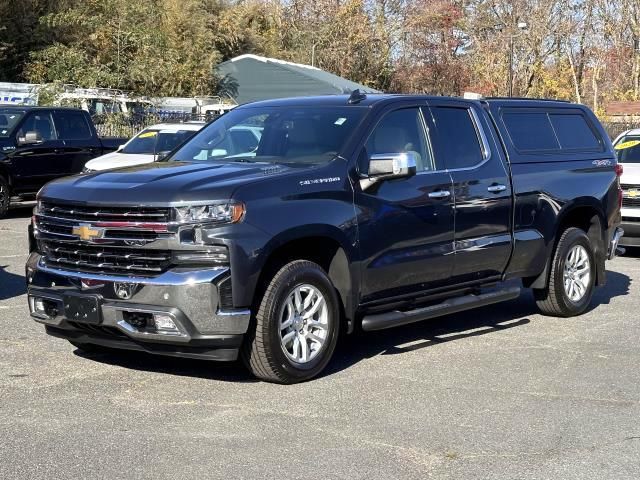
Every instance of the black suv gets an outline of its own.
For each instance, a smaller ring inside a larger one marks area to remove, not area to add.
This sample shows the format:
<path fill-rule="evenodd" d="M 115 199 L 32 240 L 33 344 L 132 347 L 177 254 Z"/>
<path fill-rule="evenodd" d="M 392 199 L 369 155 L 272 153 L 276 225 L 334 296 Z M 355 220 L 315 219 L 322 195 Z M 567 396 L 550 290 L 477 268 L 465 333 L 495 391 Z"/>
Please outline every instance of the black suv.
<path fill-rule="evenodd" d="M 33 229 L 37 245 L 26 266 L 30 312 L 52 335 L 67 339 L 80 349 L 123 348 L 176 356 L 235 361 L 240 353 L 256 377 L 289 384 L 314 377 L 329 363 L 340 331 L 384 329 L 518 297 L 520 284 L 533 289 L 540 310 L 552 316 L 577 316 L 589 306 L 595 286 L 605 283 L 605 259 L 614 257 L 621 234 L 619 171 L 611 143 L 595 116 L 585 106 L 555 101 L 511 100 L 470 100 L 424 96 L 360 95 L 275 100 L 240 106 L 214 121 L 163 161 L 148 165 L 56 180 L 40 191 Z M 258 147 L 235 142 L 234 130 L 259 137 Z"/>
<path fill-rule="evenodd" d="M 118 148 L 126 140 L 117 138 L 99 138 L 88 112 L 77 109 L 52 107 L 0 106 L 0 218 L 6 215 L 11 201 L 33 200 L 38 190 L 46 183 L 54 179 L 82 172 L 85 162 L 91 159 Z"/>

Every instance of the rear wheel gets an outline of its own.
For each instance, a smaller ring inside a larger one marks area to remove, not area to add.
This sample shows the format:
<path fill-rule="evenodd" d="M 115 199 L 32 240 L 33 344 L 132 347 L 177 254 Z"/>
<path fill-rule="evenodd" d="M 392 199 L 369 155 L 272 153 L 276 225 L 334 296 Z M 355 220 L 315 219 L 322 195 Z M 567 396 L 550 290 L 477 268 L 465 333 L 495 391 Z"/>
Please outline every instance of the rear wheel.
<path fill-rule="evenodd" d="M 9 208 L 10 200 L 10 195 L 9 184 L 4 178 L 0 176 L 0 219 L 6 216 Z"/>
<path fill-rule="evenodd" d="M 310 379 L 319 374 L 329 362 L 334 351 L 339 331 L 340 311 L 337 293 L 329 278 L 320 266 L 308 261 L 298 260 L 290 263 L 281 268 L 270 282 L 265 292 L 255 317 L 255 327 L 246 340 L 243 350 L 243 359 L 254 375 L 266 381 L 290 384 Z"/>
<path fill-rule="evenodd" d="M 593 296 L 595 281 L 595 257 L 591 243 L 584 231 L 572 227 L 564 231 L 557 245 L 552 262 L 548 286 L 544 289 L 534 290 L 536 301 L 539 308 L 544 314 L 561 317 L 568 317 L 581 314 L 588 308 Z"/>

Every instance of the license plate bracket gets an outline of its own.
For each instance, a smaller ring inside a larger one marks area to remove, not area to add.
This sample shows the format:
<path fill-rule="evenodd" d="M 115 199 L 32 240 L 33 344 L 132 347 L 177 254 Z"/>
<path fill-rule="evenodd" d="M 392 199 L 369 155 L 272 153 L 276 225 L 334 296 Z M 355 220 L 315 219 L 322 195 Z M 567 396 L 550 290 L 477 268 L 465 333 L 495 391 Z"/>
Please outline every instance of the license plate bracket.
<path fill-rule="evenodd" d="M 65 294 L 63 298 L 65 311 L 65 316 L 68 320 L 78 322 L 93 324 L 100 324 L 102 320 L 100 304 L 101 304 L 101 297 L 94 295 L 83 295 Z"/>

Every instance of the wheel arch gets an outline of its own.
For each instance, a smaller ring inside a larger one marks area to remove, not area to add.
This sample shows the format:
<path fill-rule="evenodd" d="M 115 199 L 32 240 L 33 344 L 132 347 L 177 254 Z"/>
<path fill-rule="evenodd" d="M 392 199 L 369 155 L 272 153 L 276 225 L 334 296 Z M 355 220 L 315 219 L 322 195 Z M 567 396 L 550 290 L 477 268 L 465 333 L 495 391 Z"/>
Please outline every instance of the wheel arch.
<path fill-rule="evenodd" d="M 354 267 L 355 248 L 341 230 L 334 227 L 322 225 L 308 225 L 283 232 L 272 239 L 264 248 L 259 262 L 260 272 L 254 290 L 254 301 L 259 302 L 270 280 L 280 267 L 294 260 L 308 260 L 318 264 L 324 269 L 337 291 L 341 304 L 342 313 L 346 321 L 347 333 L 353 331 L 355 322 L 355 313 L 357 305 L 357 276 Z"/>
<path fill-rule="evenodd" d="M 548 244 L 547 257 L 543 271 L 538 276 L 522 279 L 525 287 L 540 289 L 544 288 L 548 285 L 549 279 L 550 266 L 559 240 L 563 232 L 570 227 L 575 227 L 584 230 L 593 246 L 596 263 L 596 285 L 603 285 L 606 280 L 606 272 L 605 265 L 607 244 L 605 236 L 607 222 L 601 205 L 592 197 L 578 199 L 566 206 L 558 214 L 552 236 Z"/>

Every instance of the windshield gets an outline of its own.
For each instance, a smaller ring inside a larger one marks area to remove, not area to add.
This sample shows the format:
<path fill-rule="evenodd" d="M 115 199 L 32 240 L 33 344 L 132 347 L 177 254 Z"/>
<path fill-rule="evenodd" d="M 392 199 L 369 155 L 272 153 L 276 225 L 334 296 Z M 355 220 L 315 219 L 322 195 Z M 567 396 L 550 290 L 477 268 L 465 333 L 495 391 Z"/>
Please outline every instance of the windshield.
<path fill-rule="evenodd" d="M 91 115 L 99 115 L 109 113 L 121 113 L 122 111 L 121 107 L 119 103 L 113 100 L 107 99 L 94 99 L 87 99 L 88 110 Z"/>
<path fill-rule="evenodd" d="M 192 130 L 169 130 L 145 129 L 133 139 L 127 143 L 125 147 L 121 150 L 121 153 L 130 154 L 151 154 L 170 151 L 192 136 L 196 132 Z"/>
<path fill-rule="evenodd" d="M 296 164 L 317 164 L 327 162 L 334 158 L 342 149 L 347 140 L 364 115 L 366 108 L 353 106 L 337 107 L 251 107 L 235 109 L 217 119 L 176 152 L 170 160 L 175 161 L 225 161 L 266 162 Z"/>
<path fill-rule="evenodd" d="M 154 111 L 153 105 L 148 103 L 140 102 L 126 102 L 127 111 L 130 113 L 139 114 L 149 113 Z"/>
<path fill-rule="evenodd" d="M 616 152 L 619 163 L 640 163 L 640 136 L 636 135 L 630 136 L 628 135 L 623 137 L 615 144 L 614 148 Z"/>
<path fill-rule="evenodd" d="M 10 108 L 0 108 L 0 137 L 9 137 L 12 133 L 15 127 L 25 113 L 24 111 L 17 110 Z"/>

